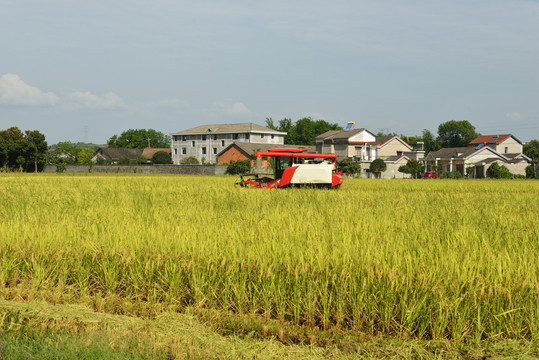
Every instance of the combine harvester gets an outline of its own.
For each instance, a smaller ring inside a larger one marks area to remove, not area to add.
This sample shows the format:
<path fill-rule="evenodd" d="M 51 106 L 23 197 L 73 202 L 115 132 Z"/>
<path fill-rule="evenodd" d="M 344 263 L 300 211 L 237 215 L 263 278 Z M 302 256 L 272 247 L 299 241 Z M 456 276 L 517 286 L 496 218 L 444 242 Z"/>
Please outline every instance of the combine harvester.
<path fill-rule="evenodd" d="M 259 160 L 263 157 L 268 157 L 272 158 L 272 163 L 274 178 L 265 177 L 261 177 L 257 174 L 247 174 L 241 175 L 241 180 L 238 184 L 244 187 L 265 188 L 308 187 L 314 187 L 339 189 L 343 181 L 342 175 L 336 168 L 336 154 L 328 154 L 306 153 L 307 148 L 281 148 L 279 149 L 270 149 L 266 152 L 257 152 L 256 156 Z"/>

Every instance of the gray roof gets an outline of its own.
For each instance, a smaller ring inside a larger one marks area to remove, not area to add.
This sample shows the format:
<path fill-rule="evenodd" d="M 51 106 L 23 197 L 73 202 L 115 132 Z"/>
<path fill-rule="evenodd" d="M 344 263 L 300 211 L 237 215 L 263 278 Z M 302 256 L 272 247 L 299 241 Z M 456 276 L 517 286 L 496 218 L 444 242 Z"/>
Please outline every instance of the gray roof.
<path fill-rule="evenodd" d="M 396 136 L 376 136 L 376 142 L 379 142 L 383 144 L 390 140 L 394 138 Z"/>
<path fill-rule="evenodd" d="M 449 158 L 453 157 L 464 158 L 469 156 L 478 151 L 475 147 L 457 147 L 453 148 L 444 148 L 437 151 L 433 151 L 429 152 L 428 156 L 431 156 L 437 158 Z"/>
<path fill-rule="evenodd" d="M 286 148 L 307 148 L 307 152 L 316 152 L 315 146 L 290 145 L 282 144 L 260 144 L 254 143 L 234 142 L 219 153 L 218 156 L 224 153 L 230 148 L 234 146 L 238 147 L 248 155 L 252 156 L 258 151 L 268 151 L 269 149 Z"/>
<path fill-rule="evenodd" d="M 226 133 L 262 133 L 282 135 L 286 135 L 286 132 L 281 132 L 274 130 L 252 123 L 241 123 L 237 124 L 227 124 L 209 125 L 205 125 L 182 131 L 176 133 L 172 133 L 169 135 L 191 135 L 204 134 L 215 133 L 219 134 Z"/>
<path fill-rule="evenodd" d="M 123 157 L 127 157 L 131 160 L 136 160 L 138 156 L 142 154 L 143 150 L 141 149 L 116 148 L 107 148 L 103 147 L 96 150 L 96 154 L 102 153 L 111 159 L 111 160 L 116 161 Z"/>
<path fill-rule="evenodd" d="M 354 135 L 355 135 L 363 131 L 366 131 L 370 133 L 369 131 L 364 128 L 360 128 L 358 129 L 352 129 L 348 131 L 340 130 L 331 130 L 324 133 L 316 137 L 317 142 L 318 141 L 326 140 L 343 139 L 347 139 Z"/>

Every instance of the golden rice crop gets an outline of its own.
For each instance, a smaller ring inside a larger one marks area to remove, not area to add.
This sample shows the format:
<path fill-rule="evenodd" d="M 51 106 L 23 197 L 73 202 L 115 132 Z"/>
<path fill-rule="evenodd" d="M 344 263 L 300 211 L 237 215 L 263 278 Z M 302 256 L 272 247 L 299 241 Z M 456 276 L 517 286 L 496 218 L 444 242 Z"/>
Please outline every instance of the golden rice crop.
<path fill-rule="evenodd" d="M 266 190 L 236 188 L 232 177 L 113 175 L 1 175 L 0 180 L 0 293 L 5 297 L 30 297 L 49 292 L 49 300 L 75 302 L 91 298 L 97 310 L 144 315 L 163 309 L 181 309 L 196 306 L 306 326 L 352 332 L 459 340 L 492 338 L 535 339 L 539 336 L 539 261 L 539 181 L 396 180 L 346 180 L 340 191 L 304 189 Z"/>

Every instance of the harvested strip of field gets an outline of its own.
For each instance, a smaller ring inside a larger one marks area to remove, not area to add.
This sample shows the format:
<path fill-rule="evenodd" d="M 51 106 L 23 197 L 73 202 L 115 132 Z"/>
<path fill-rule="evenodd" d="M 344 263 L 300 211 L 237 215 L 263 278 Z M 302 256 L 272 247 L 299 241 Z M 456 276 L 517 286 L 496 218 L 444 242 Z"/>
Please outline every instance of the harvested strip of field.
<path fill-rule="evenodd" d="M 336 345 L 324 348 L 313 346 L 283 345 L 277 337 L 255 340 L 252 335 L 240 338 L 236 336 L 221 336 L 198 322 L 195 316 L 175 313 L 164 313 L 151 321 L 133 317 L 94 312 L 86 305 L 55 305 L 37 301 L 23 302 L 0 300 L 0 355 L 2 359 L 36 358 L 45 359 L 72 359 L 89 358 L 112 359 L 173 359 L 177 358 L 232 359 L 242 358 L 257 359 L 307 359 L 314 358 L 355 359 L 359 357 L 372 358 L 460 358 L 475 359 L 513 356 L 523 359 L 533 359 L 539 352 L 537 344 L 527 342 L 507 341 L 473 344 L 455 344 L 447 340 L 431 341 L 377 337 L 364 337 L 348 338 L 346 347 Z"/>
<path fill-rule="evenodd" d="M 232 186 L 236 179 L 225 177 L 163 176 L 8 176 L 0 176 L 0 267 L 1 294 L 7 299 L 44 299 L 52 303 L 89 303 L 97 311 L 152 319 L 165 312 L 182 312 L 189 308 L 206 309 L 301 327 L 350 335 L 393 336 L 402 338 L 448 340 L 458 343 L 501 340 L 536 341 L 539 333 L 539 295 L 537 255 L 539 251 L 539 183 L 532 181 L 393 181 L 347 180 L 340 191 L 297 189 L 277 191 L 248 190 Z"/>

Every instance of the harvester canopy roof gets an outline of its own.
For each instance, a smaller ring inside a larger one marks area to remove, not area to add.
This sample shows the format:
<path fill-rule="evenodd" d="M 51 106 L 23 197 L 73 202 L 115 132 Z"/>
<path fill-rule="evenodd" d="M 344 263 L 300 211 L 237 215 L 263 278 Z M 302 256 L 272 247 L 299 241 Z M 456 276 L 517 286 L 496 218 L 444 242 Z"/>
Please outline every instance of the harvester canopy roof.
<path fill-rule="evenodd" d="M 267 152 L 257 152 L 255 157 L 281 157 L 304 158 L 319 158 L 330 159 L 336 161 L 338 155 L 334 154 L 312 153 L 305 153 L 301 151 L 306 151 L 306 149 L 271 149 Z"/>

